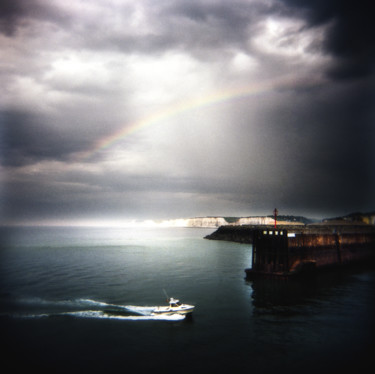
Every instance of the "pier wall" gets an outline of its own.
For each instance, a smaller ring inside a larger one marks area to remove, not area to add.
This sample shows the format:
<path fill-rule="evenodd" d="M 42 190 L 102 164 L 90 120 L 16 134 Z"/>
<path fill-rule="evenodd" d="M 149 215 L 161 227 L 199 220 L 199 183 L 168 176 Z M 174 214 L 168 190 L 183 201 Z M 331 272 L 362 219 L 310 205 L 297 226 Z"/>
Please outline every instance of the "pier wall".
<path fill-rule="evenodd" d="M 221 227 L 214 233 L 205 238 L 209 239 L 234 241 L 241 243 L 253 243 L 251 268 L 245 270 L 248 278 L 258 275 L 267 275 L 288 276 L 306 273 L 316 270 L 375 259 L 375 225 L 355 225 L 335 226 L 331 225 L 281 226 L 275 229 L 271 226 L 256 226 Z"/>
<path fill-rule="evenodd" d="M 298 234 L 294 237 L 289 237 L 288 242 L 289 256 L 291 264 L 303 260 L 310 260 L 315 261 L 317 267 L 321 267 L 339 264 L 344 264 L 367 259 L 374 255 L 375 249 L 375 233 L 368 232 L 364 233 L 352 233 L 342 234 L 338 233 L 328 234 L 310 234 L 306 233 Z"/>

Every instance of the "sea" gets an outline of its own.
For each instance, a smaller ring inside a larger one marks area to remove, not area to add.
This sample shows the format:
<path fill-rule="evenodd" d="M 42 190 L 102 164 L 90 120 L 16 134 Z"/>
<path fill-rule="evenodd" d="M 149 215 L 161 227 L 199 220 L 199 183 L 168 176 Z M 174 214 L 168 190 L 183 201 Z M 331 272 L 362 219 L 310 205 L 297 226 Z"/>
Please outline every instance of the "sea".
<path fill-rule="evenodd" d="M 375 269 L 369 264 L 321 273 L 306 279 L 292 280 L 270 279 L 246 281 L 244 269 L 251 265 L 251 245 L 203 239 L 215 229 L 181 228 L 2 227 L 0 231 L 0 321 L 2 366 L 23 372 L 35 370 L 40 373 L 214 373 L 218 372 L 245 373 L 330 373 L 340 370 L 366 370 L 374 364 Z M 171 316 L 153 316 L 152 311 L 155 306 L 166 305 L 166 294 L 196 307 L 191 317 Z"/>

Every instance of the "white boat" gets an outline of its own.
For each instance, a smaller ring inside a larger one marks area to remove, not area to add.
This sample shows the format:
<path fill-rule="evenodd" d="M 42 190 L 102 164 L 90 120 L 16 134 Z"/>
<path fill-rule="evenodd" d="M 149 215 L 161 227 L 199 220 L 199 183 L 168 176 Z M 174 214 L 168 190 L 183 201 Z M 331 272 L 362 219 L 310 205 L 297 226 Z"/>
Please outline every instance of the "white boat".
<path fill-rule="evenodd" d="M 153 310 L 153 314 L 158 315 L 162 314 L 169 315 L 176 314 L 185 315 L 193 312 L 195 306 L 186 304 L 182 304 L 179 300 L 173 298 L 169 298 L 168 303 L 170 304 L 167 306 L 161 306 L 157 307 Z"/>

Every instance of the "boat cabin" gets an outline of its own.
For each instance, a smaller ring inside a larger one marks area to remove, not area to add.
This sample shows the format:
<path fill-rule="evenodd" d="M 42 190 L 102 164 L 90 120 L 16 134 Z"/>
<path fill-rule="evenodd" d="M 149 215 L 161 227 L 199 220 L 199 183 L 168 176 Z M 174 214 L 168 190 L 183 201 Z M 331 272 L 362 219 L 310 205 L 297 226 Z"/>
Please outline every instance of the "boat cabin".
<path fill-rule="evenodd" d="M 174 308 L 172 307 L 180 307 L 181 305 L 180 301 L 176 299 L 172 298 L 171 297 L 169 301 L 170 307 Z"/>

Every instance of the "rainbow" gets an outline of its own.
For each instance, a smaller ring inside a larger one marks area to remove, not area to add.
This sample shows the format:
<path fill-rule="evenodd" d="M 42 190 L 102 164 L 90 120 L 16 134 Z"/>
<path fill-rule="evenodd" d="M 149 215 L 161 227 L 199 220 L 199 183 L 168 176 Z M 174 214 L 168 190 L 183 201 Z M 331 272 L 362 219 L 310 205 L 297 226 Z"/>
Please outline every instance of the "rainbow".
<path fill-rule="evenodd" d="M 207 95 L 182 102 L 151 114 L 132 123 L 124 125 L 120 130 L 108 136 L 104 137 L 94 144 L 92 149 L 79 153 L 76 161 L 82 161 L 87 160 L 95 154 L 109 148 L 121 140 L 153 125 L 174 117 L 180 114 L 201 108 L 252 96 L 275 90 L 283 86 L 296 86 L 296 76 L 285 76 L 271 81 L 265 81 L 248 86 L 223 90 L 211 93 Z"/>

